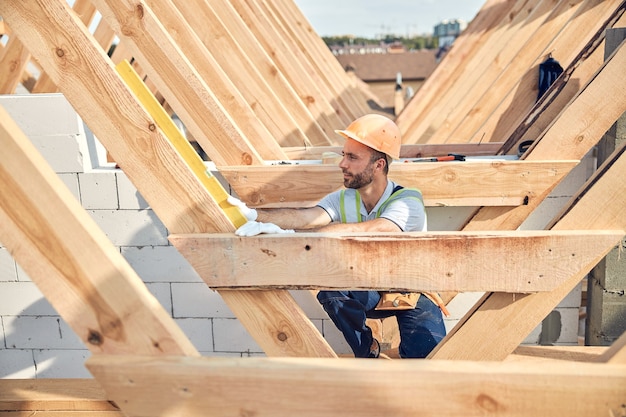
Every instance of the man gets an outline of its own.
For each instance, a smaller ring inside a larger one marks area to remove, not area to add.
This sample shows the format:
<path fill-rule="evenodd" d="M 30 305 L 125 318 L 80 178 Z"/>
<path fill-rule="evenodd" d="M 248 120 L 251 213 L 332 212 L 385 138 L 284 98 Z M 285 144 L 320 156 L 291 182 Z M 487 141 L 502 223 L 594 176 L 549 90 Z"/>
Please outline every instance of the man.
<path fill-rule="evenodd" d="M 426 231 L 426 216 L 421 192 L 399 186 L 387 179 L 389 165 L 393 159 L 398 159 L 401 145 L 400 131 L 393 121 L 381 115 L 369 114 L 355 120 L 344 130 L 335 131 L 346 139 L 339 165 L 343 173 L 344 190 L 339 190 L 326 196 L 314 207 L 299 209 L 250 209 L 236 199 L 230 199 L 233 204 L 240 206 L 250 221 L 239 228 L 236 233 L 241 236 L 250 236 L 262 233 L 287 233 L 299 230 L 333 232 L 379 232 Z M 402 358 L 424 358 L 446 336 L 441 310 L 429 297 L 419 296 L 416 306 L 401 310 L 377 310 L 382 295 L 377 291 L 320 291 L 317 296 L 324 309 L 341 332 L 357 357 L 379 357 L 380 346 L 366 323 L 366 318 L 381 318 L 396 315 L 401 338 L 399 353 Z"/>

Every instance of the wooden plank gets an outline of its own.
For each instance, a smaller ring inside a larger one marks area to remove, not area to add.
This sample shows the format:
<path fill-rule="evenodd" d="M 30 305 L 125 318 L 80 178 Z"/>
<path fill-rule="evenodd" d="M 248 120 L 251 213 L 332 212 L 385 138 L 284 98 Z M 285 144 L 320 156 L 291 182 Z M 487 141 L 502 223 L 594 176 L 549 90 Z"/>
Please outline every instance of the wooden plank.
<path fill-rule="evenodd" d="M 517 145 L 521 142 L 538 138 L 544 131 L 558 116 L 561 111 L 566 108 L 571 99 L 575 97 L 604 63 L 604 31 L 600 35 L 595 37 L 580 51 L 578 56 L 569 67 L 564 68 L 564 74 L 555 81 L 551 87 L 516 126 L 512 126 L 503 137 L 507 138 L 498 154 L 509 154 L 517 152 Z M 626 14 L 622 16 L 613 26 L 620 27 L 626 25 Z"/>
<path fill-rule="evenodd" d="M 488 41 L 519 0 L 487 0 L 468 26 L 456 40 L 441 62 L 418 90 L 400 115 L 396 118 L 396 122 L 407 143 L 415 143 L 409 140 L 412 131 L 420 126 L 422 118 L 430 113 L 430 108 L 438 103 L 442 96 L 448 93 L 456 83 L 468 74 L 464 69 L 469 59 L 481 50 L 489 46 Z"/>
<path fill-rule="evenodd" d="M 413 187 L 422 190 L 426 206 L 513 206 L 531 203 L 534 199 L 547 193 L 576 165 L 577 161 L 547 161 L 531 164 L 527 162 L 502 160 L 496 161 L 487 159 L 461 162 L 441 162 L 395 163 L 390 165 L 389 178 L 406 187 Z M 236 166 L 220 167 L 219 171 L 241 199 L 251 206 L 313 206 L 325 195 L 343 187 L 343 179 L 339 168 L 333 164 L 322 164 L 254 166 Z"/>
<path fill-rule="evenodd" d="M 612 231 L 524 232 L 478 233 L 447 232 L 427 233 L 418 232 L 389 234 L 379 233 L 302 233 L 240 237 L 232 234 L 170 235 L 169 239 L 210 287 L 220 289 L 286 288 L 291 289 L 369 289 L 426 292 L 445 291 L 497 291 L 511 293 L 549 292 L 571 276 L 582 270 L 586 273 L 622 239 L 625 230 Z"/>
<path fill-rule="evenodd" d="M 256 112 L 265 111 L 268 121 L 265 126 L 278 126 L 280 130 L 274 129 L 277 133 L 271 133 L 281 146 L 287 146 L 291 144 L 315 146 L 331 144 L 327 135 L 334 133 L 330 130 L 325 132 L 297 94 L 250 31 L 245 25 L 232 6 L 224 2 L 220 8 L 214 8 L 207 2 L 193 3 L 186 1 L 176 0 L 174 2 L 185 18 L 187 22 L 231 79 L 244 95 Z M 278 136 L 278 132 L 282 132 L 282 136 Z"/>
<path fill-rule="evenodd" d="M 435 102 L 429 106 L 428 112 L 420 114 L 419 124 L 411 131 L 407 140 L 411 143 L 444 143 L 451 133 L 477 100 L 489 91 L 492 85 L 504 71 L 511 71 L 509 64 L 533 33 L 547 20 L 554 8 L 553 18 L 562 14 L 557 5 L 566 3 L 571 8 L 567 1 L 561 0 L 520 0 L 502 20 L 499 25 L 484 42 L 484 46 L 469 57 L 463 67 L 463 76 L 458 78 L 456 83 Z M 467 135 L 459 135 L 453 142 L 468 140 Z M 494 90 L 493 94 L 502 94 L 504 90 Z M 558 25 L 558 21 L 550 24 Z"/>
<path fill-rule="evenodd" d="M 92 352 L 143 352 L 147 354 L 178 354 L 197 355 L 197 351 L 163 308 L 147 289 L 140 278 L 111 243 L 5 111 L 0 107 L 0 141 L 3 151 L 0 157 L 0 193 L 4 196 L 0 201 L 0 238 L 16 260 L 68 324 Z"/>
<path fill-rule="evenodd" d="M 73 417 L 79 417 L 75 412 L 108 412 L 97 416 L 112 416 L 116 414 L 107 414 L 115 411 L 121 415 L 119 408 L 111 401 L 107 399 L 105 392 L 101 386 L 95 379 L 83 378 L 77 379 L 0 379 L 0 413 L 8 411 L 27 411 L 38 416 L 44 411 L 64 412 Z"/>
<path fill-rule="evenodd" d="M 28 46 L 101 142 L 105 145 L 169 230 L 182 233 L 220 231 L 225 232 L 235 230 L 229 220 L 162 135 L 154 122 L 136 100 L 119 77 L 99 46 L 88 37 L 65 3 L 52 0 L 28 0 L 20 2 L 0 2 L 0 13 L 27 42 Z M 287 291 L 265 291 L 251 292 L 225 291 L 220 295 L 268 355 L 287 356 L 336 356 L 328 344 Z M 58 54 L 76 59 L 75 64 L 67 67 Z M 59 49 L 50 42 L 54 39 L 65 47 Z M 221 124 L 215 127 L 227 131 L 228 127 Z M 205 115 L 207 119 L 220 115 Z M 32 259 L 33 266 L 37 264 L 37 259 Z M 37 26 L 36 22 L 47 22 Z"/>
<path fill-rule="evenodd" d="M 312 145 L 329 143 L 325 134 L 318 125 L 310 127 L 310 140 L 294 117 L 302 110 L 299 115 L 307 114 L 301 100 L 291 100 L 288 111 L 285 104 L 278 98 L 278 93 L 283 92 L 276 83 L 270 89 L 269 78 L 262 76 L 252 59 L 257 53 L 246 54 L 224 26 L 221 19 L 204 3 L 193 4 L 189 2 L 170 2 L 155 0 L 150 2 L 150 7 L 177 44 L 181 51 L 198 70 L 201 75 L 205 66 L 216 65 L 233 88 L 237 90 L 269 134 L 264 135 L 281 145 L 289 146 L 306 144 Z M 205 78 L 210 87 L 214 88 L 218 78 Z M 309 115 L 309 124 L 313 120 Z"/>
<path fill-rule="evenodd" d="M 96 0 L 94 3 L 112 29 L 116 32 L 122 41 L 126 41 L 133 54 L 171 106 L 184 122 L 187 128 L 209 156 L 217 164 L 227 163 L 250 164 L 259 163 L 263 159 L 271 159 L 283 156 L 279 147 L 232 82 L 226 76 L 198 39 L 191 32 L 173 6 L 169 4 L 168 24 L 180 31 L 178 40 L 185 39 L 187 55 L 184 55 L 153 11 L 146 3 L 141 6 L 141 13 L 127 15 L 126 11 L 134 9 L 135 5 L 129 0 Z M 206 80 L 212 80 L 210 87 Z"/>
<path fill-rule="evenodd" d="M 571 291 L 581 281 L 585 274 L 575 274 L 553 291 L 542 294 L 531 294 L 524 296 L 517 294 L 489 293 L 484 296 L 474 310 L 467 314 L 448 336 L 439 344 L 431 354 L 431 358 L 446 359 L 494 360 L 502 360 L 518 346 L 521 342 Z M 626 184 L 623 180 L 623 174 L 626 170 L 626 151 L 624 147 L 615 151 L 598 172 L 587 183 L 571 201 L 568 208 L 557 218 L 552 230 L 565 230 L 570 229 L 591 230 L 597 227 L 626 227 L 626 218 L 623 214 L 626 209 Z M 497 339 L 493 337 L 493 328 L 499 328 Z M 486 336 L 491 338 L 488 346 L 483 343 Z M 514 321 L 516 326 L 508 325 Z"/>
<path fill-rule="evenodd" d="M 499 149 L 503 146 L 503 142 L 488 142 L 486 143 L 470 143 L 448 144 L 405 144 L 401 146 L 400 154 L 400 158 L 413 158 L 431 156 L 444 156 L 453 153 L 468 156 L 489 156 L 496 155 Z M 341 154 L 342 150 L 342 146 L 318 146 L 314 147 L 283 147 L 283 150 L 290 160 L 321 160 L 324 153 L 332 153 Z"/>
<path fill-rule="evenodd" d="M 91 411 L 69 410 L 63 410 L 61 411 L 37 411 L 35 415 L 32 411 L 0 411 L 0 417 L 34 417 L 32 416 L 41 417 L 126 417 L 121 411 Z"/>
<path fill-rule="evenodd" d="M 419 140 L 444 144 L 448 141 L 458 141 L 460 137 L 469 140 L 476 129 L 465 130 L 460 126 L 461 122 L 469 118 L 466 113 L 471 111 L 479 113 L 481 118 L 472 123 L 480 124 L 491 112 L 481 113 L 480 101 L 490 98 L 495 101 L 509 93 L 511 83 L 519 81 L 508 75 L 509 71 L 517 76 L 536 81 L 529 94 L 537 95 L 537 66 L 534 62 L 551 39 L 568 21 L 575 12 L 580 3 L 574 5 L 566 0 L 544 0 L 521 5 L 514 18 L 501 36 L 495 36 L 485 49 L 490 51 L 493 43 L 495 50 L 473 58 L 478 60 L 479 72 L 471 71 L 465 78 L 469 78 L 468 83 L 456 89 L 455 93 L 445 105 L 443 113 L 445 117 L 435 111 L 428 130 Z M 502 140 L 491 135 L 485 135 L 481 141 Z"/>
<path fill-rule="evenodd" d="M 528 152 L 525 160 L 560 159 L 581 159 L 599 141 L 602 136 L 626 110 L 626 80 L 622 75 L 622 70 L 626 64 L 626 48 L 621 46 L 595 74 L 584 88 L 579 92 L 539 138 Z M 514 230 L 521 224 L 543 199 L 538 198 L 526 205 L 517 207 L 513 209 L 488 207 L 481 208 L 469 223 L 465 226 L 464 230 Z"/>
<path fill-rule="evenodd" d="M 301 50 L 308 62 L 333 91 L 337 100 L 342 102 L 352 121 L 369 111 L 364 102 L 359 102 L 351 92 L 350 86 L 354 85 L 341 66 L 321 39 L 313 30 L 305 19 L 298 11 L 297 7 L 293 7 L 293 3 L 274 0 L 250 0 L 256 2 L 258 6 L 262 8 L 267 17 L 281 27 L 281 33 L 287 41 L 292 43 L 293 47 Z M 320 49 L 319 41 L 323 44 L 323 49 Z"/>
<path fill-rule="evenodd" d="M 151 93 L 127 61 L 123 61 L 115 67 L 117 71 L 144 107 L 154 119 L 157 125 L 178 152 L 195 175 L 218 204 L 235 227 L 243 225 L 247 220 L 238 208 L 227 203 L 228 194 L 217 178 L 210 173 L 197 153 L 163 108 Z"/>
<path fill-rule="evenodd" d="M 331 92 L 329 88 L 305 59 L 299 49 L 291 47 L 279 33 L 280 28 L 276 27 L 276 22 L 267 18 L 263 10 L 254 2 L 248 2 L 237 0 L 228 3 L 211 0 L 211 5 L 221 14 L 235 12 L 240 20 L 255 38 L 260 47 L 271 57 L 274 64 L 316 119 L 330 138 L 333 144 L 332 135 L 337 126 L 346 125 L 352 121 Z"/>
<path fill-rule="evenodd" d="M 257 40 L 272 58 L 283 74 L 309 107 L 322 106 L 320 110 L 324 115 L 319 119 L 326 131 L 331 132 L 338 126 L 347 125 L 353 120 L 345 105 L 331 89 L 326 80 L 315 70 L 302 51 L 293 44 L 288 37 L 283 34 L 284 29 L 280 23 L 267 14 L 257 3 L 244 0 L 232 0 L 229 4 L 234 8 L 246 25 L 253 33 Z M 209 0 L 213 7 L 224 7 L 224 2 L 217 0 Z M 327 118 L 327 123 L 323 121 Z"/>
<path fill-rule="evenodd" d="M 507 361 L 514 360 L 518 361 L 527 360 L 555 360 L 566 361 L 589 362 L 598 362 L 601 355 L 605 353 L 608 348 L 604 346 L 537 346 L 526 345 L 517 347 L 513 353 L 506 358 Z"/>
<path fill-rule="evenodd" d="M 613 343 L 603 354 L 598 357 L 598 362 L 605 362 L 615 364 L 626 364 L 626 332 L 615 341 Z"/>
<path fill-rule="evenodd" d="M 0 94 L 13 94 L 22 79 L 22 75 L 30 59 L 30 54 L 18 37 L 14 33 L 9 39 L 5 47 L 0 50 L 0 74 L 2 74 L 2 78 L 0 78 Z"/>
<path fill-rule="evenodd" d="M 72 9 L 75 13 L 77 13 L 83 23 L 88 27 L 96 15 L 96 10 L 90 0 L 75 0 Z M 57 92 L 58 88 L 50 78 L 46 72 L 42 72 L 36 82 L 31 91 L 33 93 L 50 93 Z"/>
<path fill-rule="evenodd" d="M 619 0 L 587 0 L 582 2 L 576 13 L 567 24 L 557 34 L 551 42 L 544 44 L 546 49 L 535 51 L 539 54 L 533 56 L 530 48 L 526 48 L 516 56 L 516 60 L 522 60 L 528 51 L 528 57 L 533 59 L 518 67 L 520 72 L 510 69 L 502 73 L 502 77 L 494 84 L 487 95 L 479 100 L 473 108 L 471 113 L 458 123 L 458 127 L 449 138 L 455 138 L 459 136 L 470 137 L 472 141 L 487 140 L 493 139 L 501 141 L 502 137 L 494 136 L 494 132 L 499 132 L 499 126 L 517 125 L 536 101 L 538 72 L 537 67 L 551 52 L 565 68 L 571 63 L 585 44 L 599 31 L 607 28 L 607 21 L 613 20 L 615 14 L 621 15 L 625 6 Z M 527 45 L 541 44 L 541 40 L 534 36 Z M 505 95 L 494 93 L 499 89 L 509 92 Z M 547 21 L 536 33 L 540 34 L 543 28 L 549 26 Z M 501 116 L 489 118 L 493 111 Z M 525 76 L 528 72 L 528 68 L 534 69 L 530 76 Z M 581 31 L 580 27 L 585 27 L 586 31 Z"/>
<path fill-rule="evenodd" d="M 0 7 L 3 16 L 28 44 L 28 48 L 39 61 L 86 123 L 115 159 L 135 185 L 139 186 L 144 197 L 170 230 L 200 230 L 204 231 L 233 229 L 232 224 L 164 136 L 118 75 L 99 45 L 82 30 L 82 24 L 69 9 L 54 0 L 29 0 L 29 2 L 1 2 Z M 166 186 L 157 182 L 154 178 L 159 178 Z M 32 17 L 25 20 L 23 12 Z M 45 26 L 33 22 L 47 22 Z M 65 45 L 61 49 L 55 45 Z"/>
<path fill-rule="evenodd" d="M 591 363 L 530 363 L 500 362 L 478 363 L 459 361 L 371 361 L 347 358 L 334 360 L 293 358 L 191 358 L 183 360 L 179 358 L 126 357 L 98 355 L 87 360 L 87 366 L 103 385 L 109 396 L 119 404 L 125 404 L 124 410 L 129 417 L 155 415 L 162 415 L 165 410 L 192 417 L 205 415 L 236 416 L 248 415 L 281 417 L 334 415 L 368 417 L 391 415 L 481 416 L 490 415 L 518 417 L 534 415 L 561 417 L 586 417 L 594 415 L 621 415 L 626 394 L 626 366 Z M 417 394 L 426 400 L 413 400 Z"/>

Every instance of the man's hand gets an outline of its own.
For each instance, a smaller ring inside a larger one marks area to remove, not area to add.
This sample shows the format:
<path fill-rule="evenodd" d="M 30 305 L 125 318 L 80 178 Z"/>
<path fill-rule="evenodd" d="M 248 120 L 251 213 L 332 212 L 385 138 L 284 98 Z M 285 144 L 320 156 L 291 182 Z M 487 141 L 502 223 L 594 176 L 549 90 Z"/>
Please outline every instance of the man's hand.
<path fill-rule="evenodd" d="M 236 235 L 241 236 L 254 236 L 262 234 L 294 233 L 294 230 L 290 229 L 285 230 L 281 228 L 275 224 L 271 223 L 265 223 L 253 221 L 249 221 L 243 225 L 236 230 Z"/>
<path fill-rule="evenodd" d="M 232 205 L 238 207 L 242 213 L 248 221 L 255 221 L 258 215 L 257 211 L 248 207 L 245 203 L 235 197 L 229 195 L 227 198 L 227 202 Z"/>

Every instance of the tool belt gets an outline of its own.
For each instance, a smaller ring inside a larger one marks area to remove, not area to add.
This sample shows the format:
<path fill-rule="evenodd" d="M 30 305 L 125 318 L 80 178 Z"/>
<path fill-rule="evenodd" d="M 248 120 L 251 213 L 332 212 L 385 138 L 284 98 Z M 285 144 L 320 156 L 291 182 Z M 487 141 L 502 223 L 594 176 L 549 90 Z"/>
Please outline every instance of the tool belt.
<path fill-rule="evenodd" d="M 421 293 L 412 293 L 390 292 L 379 292 L 381 297 L 374 310 L 407 310 L 414 309 L 420 297 Z"/>
<path fill-rule="evenodd" d="M 419 299 L 422 294 L 429 298 L 436 306 L 437 304 L 442 311 L 442 313 L 447 317 L 451 316 L 439 294 L 431 292 L 418 293 L 400 292 L 383 292 L 379 292 L 381 297 L 374 310 L 407 310 L 414 309 Z"/>

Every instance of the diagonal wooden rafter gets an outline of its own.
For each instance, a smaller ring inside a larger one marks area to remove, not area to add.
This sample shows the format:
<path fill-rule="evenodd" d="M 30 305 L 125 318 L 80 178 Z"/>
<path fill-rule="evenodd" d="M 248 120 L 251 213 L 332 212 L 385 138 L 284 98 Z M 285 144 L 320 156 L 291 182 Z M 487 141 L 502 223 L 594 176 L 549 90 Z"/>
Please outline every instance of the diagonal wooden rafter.
<path fill-rule="evenodd" d="M 4 151 L 0 156 L 0 191 L 4 197 L 0 200 L 0 229 L 2 241 L 59 313 L 68 323 L 92 353 L 143 352 L 150 355 L 173 354 L 194 356 L 199 354 L 173 320 L 150 293 L 141 280 L 90 217 L 6 112 L 0 107 L 0 143 Z"/>
<path fill-rule="evenodd" d="M 487 293 L 475 307 L 431 354 L 430 358 L 445 359 L 491 360 L 502 360 L 509 354 L 582 279 L 585 273 L 574 275 L 553 291 L 543 294 L 517 294 Z M 614 152 L 611 157 L 573 198 L 567 210 L 555 220 L 551 230 L 566 230 L 571 227 L 584 230 L 611 225 L 611 227 L 626 227 L 623 211 L 626 206 L 626 187 L 622 178 L 626 168 L 626 146 Z M 506 326 L 510 321 L 521 317 L 514 326 Z M 493 328 L 499 328 L 498 337 L 493 337 Z M 486 336 L 491 338 L 488 346 L 483 343 Z"/>
<path fill-rule="evenodd" d="M 166 226 L 172 232 L 186 232 L 233 231 L 233 225 L 194 175 L 184 175 L 188 168 L 179 157 L 164 151 L 171 148 L 155 124 L 118 76 L 110 61 L 62 0 L 30 0 L 19 2 L 0 2 L 0 14 L 9 22 L 40 62 L 92 130 L 108 149 Z M 268 355 L 336 356 L 287 291 L 255 292 L 223 291 L 221 296 Z M 220 122 L 212 125 L 218 136 L 234 139 L 239 135 L 236 125 L 228 125 L 229 119 L 221 114 L 205 115 L 206 119 L 221 117 Z M 71 62 L 70 70 L 64 69 Z M 47 22 L 45 26 L 35 22 Z"/>

